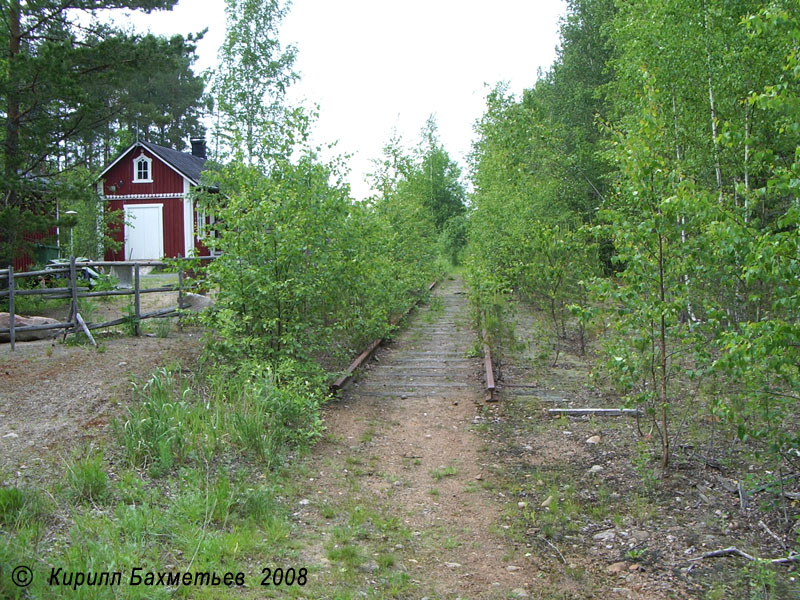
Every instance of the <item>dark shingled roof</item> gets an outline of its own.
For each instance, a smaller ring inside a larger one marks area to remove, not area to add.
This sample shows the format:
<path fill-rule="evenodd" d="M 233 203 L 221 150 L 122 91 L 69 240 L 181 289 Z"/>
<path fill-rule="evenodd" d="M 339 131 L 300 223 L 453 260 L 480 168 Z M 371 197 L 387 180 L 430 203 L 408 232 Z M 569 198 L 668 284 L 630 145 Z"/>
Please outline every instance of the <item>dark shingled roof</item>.
<path fill-rule="evenodd" d="M 201 172 L 203 171 L 206 159 L 192 155 L 191 153 L 185 153 L 144 141 L 139 141 L 141 145 L 166 162 L 195 183 L 199 183 Z"/>

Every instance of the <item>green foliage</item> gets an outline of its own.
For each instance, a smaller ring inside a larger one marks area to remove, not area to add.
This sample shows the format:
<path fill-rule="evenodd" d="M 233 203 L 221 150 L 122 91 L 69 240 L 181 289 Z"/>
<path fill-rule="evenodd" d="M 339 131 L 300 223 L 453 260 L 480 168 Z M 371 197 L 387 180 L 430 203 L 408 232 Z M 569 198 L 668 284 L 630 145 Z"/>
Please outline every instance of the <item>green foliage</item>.
<path fill-rule="evenodd" d="M 458 468 L 454 465 L 449 465 L 445 466 L 441 466 L 428 472 L 435 481 L 439 481 L 447 477 L 454 476 L 458 474 Z"/>
<path fill-rule="evenodd" d="M 133 384 L 133 395 L 134 405 L 127 409 L 128 414 L 124 424 L 116 420 L 115 428 L 132 466 L 142 468 L 149 468 L 155 476 L 167 472 L 176 464 L 180 464 L 186 456 L 189 421 L 195 412 L 183 398 L 190 393 L 185 380 L 177 378 L 171 370 L 163 368 L 155 372 L 145 385 Z"/>
<path fill-rule="evenodd" d="M 278 386 L 273 375 L 253 363 L 240 366 L 240 374 L 232 377 L 228 375 L 213 378 L 215 394 L 233 406 L 228 423 L 232 437 L 240 447 L 264 461 L 270 467 L 279 464 L 287 450 L 307 448 L 320 434 L 323 428 L 320 413 L 320 405 L 327 396 L 322 375 L 315 377 L 296 372 L 297 365 L 281 364 L 280 379 L 286 383 Z"/>
<path fill-rule="evenodd" d="M 106 470 L 106 464 L 102 452 L 91 448 L 81 457 L 77 457 L 66 464 L 67 474 L 67 485 L 71 495 L 77 500 L 95 504 L 104 502 L 108 497 L 110 489 L 108 476 Z"/>
<path fill-rule="evenodd" d="M 199 36 L 163 38 L 150 35 L 136 35 L 96 18 L 100 12 L 109 9 L 156 10 L 172 8 L 176 0 L 133 0 L 66 3 L 50 0 L 32 4 L 15 0 L 5 4 L 0 39 L 5 52 L 0 83 L 0 111 L 4 116 L 3 144 L 0 148 L 0 188 L 3 194 L 0 240 L 0 264 L 6 265 L 16 252 L 19 256 L 29 249 L 22 239 L 26 232 L 45 232 L 54 224 L 57 205 L 65 201 L 82 215 L 74 231 L 87 256 L 97 256 L 99 240 L 90 239 L 104 217 L 88 187 L 79 190 L 71 170 L 82 166 L 92 170 L 107 162 L 120 144 L 133 142 L 134 124 L 146 139 L 177 141 L 203 132 L 199 120 L 204 81 L 190 70 Z"/>
<path fill-rule="evenodd" d="M 52 216 L 39 211 L 19 206 L 6 204 L 0 206 L 0 264 L 5 268 L 12 264 L 15 257 L 22 255 L 31 255 L 35 244 L 25 239 L 25 234 L 46 231 L 56 222 Z"/>
<path fill-rule="evenodd" d="M 419 159 L 414 163 L 399 187 L 399 191 L 406 187 L 406 193 L 415 195 L 431 216 L 437 233 L 441 233 L 450 219 L 464 213 L 464 188 L 460 181 L 461 172 L 458 166 L 449 156 L 438 140 L 438 129 L 435 118 L 430 116 L 422 132 L 422 142 L 418 149 Z"/>
<path fill-rule="evenodd" d="M 500 85 L 489 94 L 471 159 L 474 193 L 469 221 L 467 262 L 474 314 L 483 314 L 483 323 L 502 319 L 502 300 L 516 294 L 550 312 L 554 339 L 568 340 L 574 327 L 583 346 L 588 325 L 604 332 L 600 357 L 603 372 L 629 404 L 644 407 L 660 442 L 662 465 L 667 466 L 675 433 L 672 423 L 675 408 L 693 402 L 693 389 L 713 390 L 699 411 L 707 406 L 755 450 L 766 452 L 777 468 L 795 463 L 799 443 L 795 407 L 800 394 L 797 315 L 799 234 L 797 133 L 800 129 L 797 44 L 800 39 L 800 12 L 795 2 L 706 2 L 701 5 L 680 0 L 622 3 L 605 0 L 571 0 L 562 28 L 562 49 L 553 67 L 517 100 Z"/>
<path fill-rule="evenodd" d="M 597 272 L 599 263 L 596 240 L 581 225 L 581 216 L 570 212 L 570 204 L 563 199 L 561 182 L 563 175 L 560 165 L 550 163 L 552 149 L 548 146 L 556 132 L 557 124 L 546 121 L 539 104 L 547 99 L 538 89 L 527 92 L 521 103 L 506 95 L 502 85 L 489 94 L 487 111 L 477 128 L 478 138 L 472 155 L 475 190 L 469 232 L 469 278 L 474 304 L 488 322 L 501 319 L 502 296 L 513 293 L 535 303 L 548 312 L 552 319 L 554 345 L 569 338 L 573 327 L 568 321 L 571 305 L 585 305 L 587 281 Z M 579 320 L 576 327 L 582 346 L 584 338 L 584 323 Z"/>
<path fill-rule="evenodd" d="M 289 156 L 297 130 L 294 126 L 300 113 L 286 108 L 283 99 L 288 88 L 298 77 L 292 70 L 297 50 L 291 46 L 284 50 L 279 43 L 278 28 L 287 11 L 287 6 L 278 0 L 226 0 L 226 37 L 220 52 L 220 64 L 211 77 L 217 120 L 214 132 L 216 158 L 231 157 L 248 165 L 270 166 L 275 159 Z"/>
<path fill-rule="evenodd" d="M 223 205 L 216 194 L 200 198 L 208 211 L 215 211 L 219 235 L 209 243 L 223 254 L 208 267 L 208 281 L 219 288 L 215 308 L 206 321 L 217 332 L 209 348 L 217 356 L 266 360 L 279 378 L 284 359 L 304 364 L 321 362 L 331 366 L 342 362 L 366 342 L 389 334 L 389 318 L 402 312 L 433 277 L 435 262 L 432 225 L 421 204 L 409 196 L 368 204 L 352 204 L 335 166 L 318 163 L 309 152 L 295 164 L 281 161 L 268 175 L 257 168 L 234 163 L 207 174 L 226 191 Z"/>
<path fill-rule="evenodd" d="M 41 522 L 46 513 L 44 501 L 38 491 L 14 486 L 2 486 L 0 490 L 0 527 L 11 529 L 18 529 L 32 526 Z"/>
<path fill-rule="evenodd" d="M 277 386 L 275 376 L 261 365 L 252 362 L 240 364 L 236 372 L 221 369 L 210 372 L 201 381 L 193 381 L 167 368 L 158 369 L 144 385 L 134 384 L 133 395 L 134 405 L 129 408 L 125 420 L 114 422 L 115 432 L 132 467 L 146 469 L 155 477 L 163 477 L 182 465 L 210 459 L 217 453 L 232 448 L 251 455 L 269 468 L 279 465 L 288 451 L 307 448 L 318 436 L 322 429 L 319 409 L 327 394 L 322 377 L 296 372 L 296 365 L 283 364 L 279 378 L 286 384 Z"/>
<path fill-rule="evenodd" d="M 122 225 L 122 211 L 108 211 L 93 187 L 94 174 L 88 170 L 78 168 L 62 175 L 57 188 L 59 196 L 59 205 L 62 216 L 66 211 L 73 211 L 78 214 L 62 217 L 59 222 L 60 239 L 58 241 L 63 256 L 71 255 L 96 260 L 102 260 L 106 249 L 117 250 L 122 244 L 110 235 L 112 230 Z"/>
<path fill-rule="evenodd" d="M 461 264 L 461 256 L 467 241 L 467 233 L 468 221 L 465 215 L 457 215 L 448 219 L 445 223 L 439 236 L 440 254 L 453 266 L 457 266 Z"/>

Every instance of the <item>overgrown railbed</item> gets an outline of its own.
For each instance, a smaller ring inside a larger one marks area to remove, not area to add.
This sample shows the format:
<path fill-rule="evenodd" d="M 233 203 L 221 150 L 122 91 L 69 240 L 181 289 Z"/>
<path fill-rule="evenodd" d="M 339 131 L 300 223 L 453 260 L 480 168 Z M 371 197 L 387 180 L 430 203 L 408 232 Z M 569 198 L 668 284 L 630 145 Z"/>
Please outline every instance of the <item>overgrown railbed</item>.
<path fill-rule="evenodd" d="M 494 446 L 509 495 L 509 537 L 536 547 L 559 589 L 574 588 L 574 597 L 594 598 L 600 589 L 617 587 L 631 597 L 724 598 L 790 598 L 800 591 L 798 563 L 772 564 L 765 559 L 790 557 L 797 548 L 797 479 L 779 477 L 755 444 L 742 441 L 731 426 L 717 420 L 710 421 L 688 401 L 680 406 L 684 429 L 670 469 L 663 472 L 658 461 L 658 441 L 653 439 L 648 418 L 586 416 L 580 417 L 552 417 L 547 410 L 556 407 L 611 407 L 619 405 L 619 397 L 591 377 L 591 356 L 580 356 L 578 339 L 562 344 L 557 357 L 552 347 L 545 314 L 522 304 L 506 312 L 523 344 L 505 344 L 505 359 L 500 369 L 501 403 L 478 425 Z M 734 547 L 758 560 L 751 560 L 729 553 L 718 556 L 705 555 Z"/>
<path fill-rule="evenodd" d="M 198 318 L 207 338 L 201 358 L 134 380 L 130 396 L 118 401 L 110 430 L 59 457 L 48 454 L 37 467 L 41 475 L 32 479 L 3 473 L 0 491 L 0 527 L 6 534 L 0 544 L 0 564 L 30 566 L 34 581 L 22 589 L 6 576 L 0 577 L 0 596 L 51 598 L 55 586 L 70 587 L 72 597 L 117 597 L 118 587 L 75 580 L 98 571 L 120 575 L 127 597 L 228 597 L 217 588 L 179 583 L 206 573 L 233 577 L 238 596 L 264 597 L 262 568 L 294 570 L 280 592 L 299 593 L 312 575 L 306 565 L 294 564 L 287 517 L 280 501 L 290 484 L 282 471 L 319 436 L 322 429 L 319 409 L 329 396 L 328 385 L 365 341 L 392 333 L 388 317 L 403 312 L 438 271 L 433 218 L 420 213 L 416 198 L 361 206 L 351 202 L 344 187 L 330 184 L 332 171 L 308 157 L 295 164 L 285 163 L 269 172 L 232 164 L 209 175 L 226 191 L 223 203 L 215 196 L 198 200 L 208 213 L 217 216 L 217 231 L 208 243 L 223 254 L 204 272 L 202 285 L 215 292 L 216 305 Z M 167 583 L 130 587 L 138 568 Z M 418 235 L 409 235 L 404 223 L 416 219 Z M 61 471 L 61 479 L 47 475 Z"/>

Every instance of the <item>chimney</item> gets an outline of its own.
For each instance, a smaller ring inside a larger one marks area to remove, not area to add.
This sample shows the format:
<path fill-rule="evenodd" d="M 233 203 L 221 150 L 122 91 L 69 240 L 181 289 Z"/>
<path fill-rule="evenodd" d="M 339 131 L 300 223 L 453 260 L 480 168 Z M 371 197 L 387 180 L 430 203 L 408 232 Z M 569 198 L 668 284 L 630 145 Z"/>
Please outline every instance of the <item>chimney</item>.
<path fill-rule="evenodd" d="M 190 141 L 192 150 L 191 151 L 191 155 L 205 159 L 207 158 L 206 147 L 206 143 L 205 138 L 191 138 Z"/>

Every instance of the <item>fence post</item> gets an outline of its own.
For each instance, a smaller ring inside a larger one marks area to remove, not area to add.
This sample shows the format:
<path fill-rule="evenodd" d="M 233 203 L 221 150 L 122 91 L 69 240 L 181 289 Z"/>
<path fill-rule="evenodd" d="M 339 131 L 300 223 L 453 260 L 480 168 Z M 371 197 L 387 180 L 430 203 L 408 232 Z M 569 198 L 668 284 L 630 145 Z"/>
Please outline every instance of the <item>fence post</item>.
<path fill-rule="evenodd" d="M 134 299 L 135 319 L 134 326 L 135 336 L 140 336 L 140 265 L 137 263 L 134 268 Z"/>
<path fill-rule="evenodd" d="M 74 254 L 70 259 L 70 268 L 69 272 L 72 301 L 70 320 L 73 324 L 73 328 L 77 331 L 78 325 L 77 315 L 78 311 L 77 286 L 76 261 Z M 66 330 L 65 332 L 65 338 L 66 336 Z"/>
<path fill-rule="evenodd" d="M 14 292 L 15 288 L 14 281 L 13 265 L 8 265 L 8 280 L 9 302 L 9 328 L 10 330 L 9 335 L 11 351 L 15 351 L 15 309 Z"/>
<path fill-rule="evenodd" d="M 182 307 L 183 303 L 183 277 L 182 258 L 179 253 L 178 260 L 179 258 L 178 269 L 178 305 L 179 311 Z M 177 321 L 179 331 L 182 331 L 182 319 L 179 315 Z"/>

